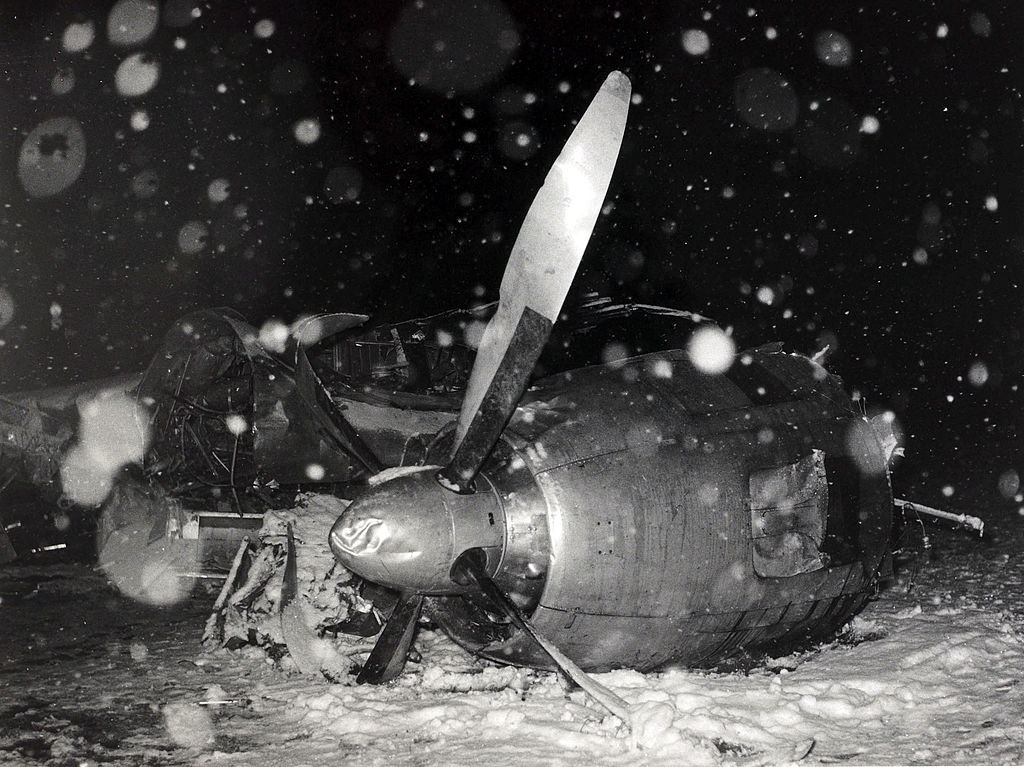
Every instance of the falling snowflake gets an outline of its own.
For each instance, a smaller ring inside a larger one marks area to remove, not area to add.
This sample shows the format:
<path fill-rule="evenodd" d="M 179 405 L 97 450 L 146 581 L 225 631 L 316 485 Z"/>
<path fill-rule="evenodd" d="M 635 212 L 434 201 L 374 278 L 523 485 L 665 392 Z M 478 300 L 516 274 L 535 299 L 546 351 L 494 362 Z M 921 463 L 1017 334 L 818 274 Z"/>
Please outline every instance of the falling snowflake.
<path fill-rule="evenodd" d="M 735 358 L 736 350 L 735 342 L 729 335 L 719 328 L 710 325 L 706 325 L 699 328 L 692 334 L 687 345 L 687 354 L 691 362 L 697 370 L 710 375 L 715 375 L 723 373 L 731 367 Z"/>
<path fill-rule="evenodd" d="M 111 44 L 119 46 L 134 46 L 146 41 L 155 33 L 159 20 L 159 7 L 155 0 L 119 0 L 110 11 L 107 20 L 107 34 Z"/>
<path fill-rule="evenodd" d="M 703 56 L 707 54 L 710 48 L 711 41 L 709 36 L 704 30 L 698 29 L 688 29 L 683 32 L 681 38 L 681 43 L 685 52 L 693 56 Z"/>
<path fill-rule="evenodd" d="M 310 145 L 316 142 L 321 136 L 321 128 L 319 120 L 312 118 L 305 118 L 295 123 L 293 127 L 293 132 L 296 139 L 300 143 L 306 145 Z"/>
<path fill-rule="evenodd" d="M 815 35 L 815 51 L 820 61 L 829 66 L 838 67 L 850 66 L 854 57 L 854 50 L 851 42 L 846 36 L 836 30 L 824 30 Z"/>

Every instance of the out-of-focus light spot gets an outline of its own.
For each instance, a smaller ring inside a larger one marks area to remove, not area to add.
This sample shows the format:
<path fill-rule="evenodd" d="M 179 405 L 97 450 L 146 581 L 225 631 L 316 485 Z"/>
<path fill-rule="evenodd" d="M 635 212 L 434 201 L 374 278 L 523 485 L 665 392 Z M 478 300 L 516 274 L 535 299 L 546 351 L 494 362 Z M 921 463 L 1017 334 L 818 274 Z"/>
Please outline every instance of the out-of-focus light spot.
<path fill-rule="evenodd" d="M 763 304 L 770 306 L 775 302 L 776 298 L 775 290 L 769 286 L 760 286 L 757 290 L 755 295 L 758 301 Z"/>
<path fill-rule="evenodd" d="M 131 46 L 140 44 L 150 38 L 156 30 L 159 20 L 159 6 L 155 0 L 119 0 L 110 11 L 107 20 L 107 35 L 111 44 L 119 46 Z"/>
<path fill-rule="evenodd" d="M 59 96 L 68 95 L 74 88 L 76 81 L 74 70 L 70 68 L 59 69 L 53 77 L 51 81 L 51 91 L 54 95 Z"/>
<path fill-rule="evenodd" d="M 329 170 L 324 183 L 324 192 L 328 200 L 334 204 L 356 201 L 362 192 L 363 182 L 362 174 L 358 169 L 351 166 L 339 166 Z"/>
<path fill-rule="evenodd" d="M 276 319 L 270 319 L 263 323 L 259 331 L 258 338 L 261 345 L 272 352 L 281 353 L 285 351 L 290 334 L 290 330 L 286 324 L 280 320 Z"/>
<path fill-rule="evenodd" d="M 936 29 L 936 37 L 940 39 L 947 37 L 949 30 L 948 25 L 944 23 L 940 23 Z"/>
<path fill-rule="evenodd" d="M 316 142 L 321 136 L 321 128 L 319 120 L 312 118 L 305 118 L 295 123 L 293 127 L 293 132 L 296 139 L 300 143 L 306 145 L 310 145 Z"/>
<path fill-rule="evenodd" d="M 133 661 L 138 662 L 142 662 L 148 657 L 149 651 L 148 647 L 142 642 L 132 642 L 129 647 L 129 653 Z"/>
<path fill-rule="evenodd" d="M 256 37 L 262 39 L 268 39 L 276 32 L 276 25 L 274 21 L 268 18 L 265 18 L 258 21 L 254 26 L 253 31 Z"/>
<path fill-rule="evenodd" d="M 797 249 L 800 254 L 810 258 L 812 258 L 817 255 L 819 246 L 818 239 L 811 233 L 803 233 L 797 240 Z"/>
<path fill-rule="evenodd" d="M 45 121 L 32 130 L 22 144 L 18 162 L 18 177 L 25 191 L 32 197 L 44 197 L 58 194 L 75 182 L 83 170 L 86 156 L 85 136 L 80 124 L 74 117 L 57 117 Z"/>
<path fill-rule="evenodd" d="M 498 139 L 498 149 L 506 156 L 512 159 L 520 161 L 528 159 L 534 155 L 539 147 L 537 130 L 531 125 L 518 121 L 514 121 L 505 125 Z"/>
<path fill-rule="evenodd" d="M 992 32 L 992 25 L 988 16 L 984 12 L 976 11 L 970 16 L 970 27 L 973 33 L 980 37 L 989 37 Z"/>
<path fill-rule="evenodd" d="M 141 461 L 148 443 L 148 419 L 145 412 L 133 399 L 121 392 L 101 395 L 80 406 L 79 445 L 104 469 L 112 473 L 127 464 Z"/>
<path fill-rule="evenodd" d="M 730 186 L 725 186 L 722 190 L 721 196 L 725 199 L 732 199 L 735 195 L 735 189 Z"/>
<path fill-rule="evenodd" d="M 670 361 L 659 357 L 652 362 L 650 370 L 651 374 L 654 378 L 665 379 L 673 378 L 673 368 Z"/>
<path fill-rule="evenodd" d="M 1003 472 L 998 479 L 998 488 L 1001 495 L 1008 500 L 1015 499 L 1021 487 L 1020 477 L 1017 471 L 1012 468 Z"/>
<path fill-rule="evenodd" d="M 796 93 L 789 81 L 777 71 L 766 68 L 754 68 L 741 73 L 735 81 L 733 95 L 735 108 L 742 120 L 752 127 L 770 131 L 782 131 L 790 129 L 796 124 L 799 110 L 799 105 Z"/>
<path fill-rule="evenodd" d="M 731 367 L 735 358 L 736 350 L 735 342 L 729 335 L 719 328 L 709 325 L 705 325 L 696 329 L 689 339 L 686 351 L 691 362 L 697 370 L 707 374 L 714 375 L 723 373 Z"/>
<path fill-rule="evenodd" d="M 62 318 L 63 310 L 60 304 L 56 302 L 52 302 L 49 308 L 49 312 L 51 319 L 50 326 L 51 330 L 58 330 L 62 325 Z"/>
<path fill-rule="evenodd" d="M 317 463 L 311 463 L 306 465 L 305 472 L 306 477 L 312 481 L 321 481 L 325 476 L 326 472 L 324 467 Z"/>
<path fill-rule="evenodd" d="M 61 462 L 61 486 L 63 493 L 75 503 L 84 506 L 97 506 L 103 502 L 111 491 L 113 484 L 112 473 L 106 470 L 81 446 L 74 446 L 66 453 Z"/>
<path fill-rule="evenodd" d="M 477 139 L 477 134 L 473 131 L 467 131 L 463 133 L 462 139 L 465 143 L 470 144 L 475 143 Z"/>
<path fill-rule="evenodd" d="M 204 750 L 213 745 L 215 738 L 215 731 L 211 715 L 205 708 L 194 703 L 182 702 L 174 702 L 165 706 L 163 712 L 165 728 L 170 739 L 176 746 L 192 749 L 197 752 Z"/>
<path fill-rule="evenodd" d="M 951 485 L 944 485 L 941 490 L 943 496 L 947 498 L 952 497 L 955 493 L 955 488 Z"/>
<path fill-rule="evenodd" d="M 475 320 L 467 324 L 463 332 L 463 339 L 466 345 L 473 349 L 477 349 L 481 343 L 486 327 L 485 323 L 479 320 Z"/>
<path fill-rule="evenodd" d="M 159 180 L 156 172 L 150 169 L 146 169 L 136 174 L 133 178 L 130 185 L 131 191 L 138 199 L 147 199 L 155 194 L 159 186 Z"/>
<path fill-rule="evenodd" d="M 765 29 L 765 37 L 769 40 L 773 40 L 777 39 L 778 35 L 777 29 L 770 26 Z"/>
<path fill-rule="evenodd" d="M 210 182 L 207 189 L 208 200 L 216 204 L 221 203 L 227 200 L 229 196 L 230 183 L 227 179 L 221 178 L 217 178 Z"/>
<path fill-rule="evenodd" d="M 693 56 L 702 56 L 707 54 L 710 48 L 711 41 L 709 36 L 704 30 L 698 29 L 688 29 L 683 32 L 681 38 L 681 43 L 685 52 Z"/>
<path fill-rule="evenodd" d="M 984 385 L 989 380 L 989 371 L 987 366 L 983 361 L 977 360 L 970 367 L 967 375 L 969 383 L 973 386 L 980 387 Z"/>
<path fill-rule="evenodd" d="M 929 258 L 927 251 L 924 248 L 918 247 L 913 250 L 912 259 L 915 264 L 923 266 L 928 264 Z"/>
<path fill-rule="evenodd" d="M 190 255 L 194 255 L 202 251 L 206 247 L 209 232 L 205 224 L 199 221 L 188 221 L 180 229 L 178 235 L 178 245 L 179 249 L 183 254 Z"/>
<path fill-rule="evenodd" d="M 877 117 L 870 115 L 863 116 L 860 126 L 860 132 L 868 134 L 876 134 L 880 128 L 880 123 Z"/>
<path fill-rule="evenodd" d="M 301 347 L 312 347 L 324 339 L 327 329 L 322 318 L 306 315 L 298 318 L 293 322 L 289 330 L 290 334 Z M 284 292 L 286 297 L 291 297 L 294 293 L 294 289 L 289 286 Z"/>
<path fill-rule="evenodd" d="M 570 83 L 566 81 L 561 81 L 558 85 L 558 89 L 559 93 L 564 94 L 568 93 L 570 91 L 571 87 Z"/>
<path fill-rule="evenodd" d="M 186 597 L 192 584 L 192 580 L 178 575 L 194 567 L 194 552 L 187 541 L 164 538 L 149 544 L 149 534 L 153 524 L 143 522 L 117 528 L 102 542 L 98 558 L 100 566 L 109 580 L 125 595 L 137 601 L 153 605 L 167 605 L 179 602 Z M 139 500 L 125 493 L 121 487 L 116 491 L 109 504 L 103 511 L 104 515 L 114 513 L 117 508 Z"/>
<path fill-rule="evenodd" d="M 150 124 L 150 119 L 148 113 L 144 110 L 135 110 L 130 117 L 130 124 L 133 130 L 141 132 L 147 129 Z"/>
<path fill-rule="evenodd" d="M 454 342 L 454 338 L 452 334 L 444 330 L 438 330 L 436 334 L 436 339 L 439 346 L 443 348 L 447 348 L 452 346 Z"/>
<path fill-rule="evenodd" d="M 990 195 L 986 197 L 984 205 L 985 209 L 991 212 L 997 211 L 999 206 L 997 197 Z"/>
<path fill-rule="evenodd" d="M 85 50 L 92 45 L 95 39 L 95 24 L 91 21 L 69 24 L 65 29 L 62 36 L 62 46 L 65 52 L 70 53 L 78 53 Z"/>
<path fill-rule="evenodd" d="M 249 431 L 249 426 L 247 421 L 243 416 L 236 414 L 231 414 L 225 417 L 225 425 L 229 432 L 236 437 L 244 434 Z"/>
<path fill-rule="evenodd" d="M 706 506 L 712 506 L 717 503 L 720 497 L 720 488 L 716 485 L 705 482 L 702 482 L 697 489 L 697 498 L 699 503 Z"/>
<path fill-rule="evenodd" d="M 15 315 L 15 303 L 9 291 L 4 287 L 0 286 L 0 330 L 9 324 Z"/>
<path fill-rule="evenodd" d="M 173 43 L 175 50 L 184 50 L 187 46 L 187 41 L 181 37 L 176 37 Z"/>
<path fill-rule="evenodd" d="M 498 77 L 509 65 L 520 41 L 516 23 L 499 0 L 476 0 L 472 4 L 459 0 L 434 0 L 428 3 L 414 0 L 406 4 L 392 28 L 388 44 L 388 56 L 395 69 L 411 83 L 439 93 L 461 93 L 477 90 Z"/>
<path fill-rule="evenodd" d="M 820 61 L 829 66 L 838 67 L 845 67 L 852 63 L 854 55 L 853 47 L 849 39 L 840 32 L 833 30 L 823 30 L 815 35 L 815 52 Z"/>
<path fill-rule="evenodd" d="M 121 62 L 115 73 L 115 86 L 120 95 L 126 97 L 137 97 L 147 93 L 154 88 L 160 77 L 160 63 L 145 53 L 135 53 Z"/>
<path fill-rule="evenodd" d="M 602 362 L 615 368 L 620 367 L 624 363 L 622 362 L 630 356 L 629 348 L 624 344 L 619 342 L 610 342 L 603 347 L 601 354 Z"/>
<path fill-rule="evenodd" d="M 108 392 L 80 405 L 80 418 L 78 442 L 63 458 L 61 468 L 62 491 L 77 504 L 92 506 L 100 504 L 111 490 L 115 474 L 126 464 L 141 461 L 148 443 L 148 420 L 144 411 L 130 398 L 119 392 Z"/>
<path fill-rule="evenodd" d="M 889 454 L 879 448 L 880 440 L 874 426 L 864 419 L 857 419 L 849 422 L 845 434 L 845 443 L 848 455 L 853 461 L 861 472 L 867 474 L 877 474 L 884 473 L 888 467 Z M 857 403 L 861 400 L 856 390 L 851 398 Z"/>

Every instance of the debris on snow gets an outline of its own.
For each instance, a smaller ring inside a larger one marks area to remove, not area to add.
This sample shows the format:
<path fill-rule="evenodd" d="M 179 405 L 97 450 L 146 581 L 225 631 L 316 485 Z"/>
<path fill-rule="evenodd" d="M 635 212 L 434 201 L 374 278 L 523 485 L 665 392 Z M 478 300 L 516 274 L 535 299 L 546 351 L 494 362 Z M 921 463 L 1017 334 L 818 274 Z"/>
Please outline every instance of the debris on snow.
<path fill-rule="evenodd" d="M 305 673 L 320 673 L 335 682 L 348 683 L 350 670 L 361 654 L 368 652 L 381 623 L 371 603 L 362 597 L 355 577 L 335 561 L 327 544 L 330 528 L 349 503 L 330 495 L 303 495 L 294 509 L 267 511 L 244 570 L 236 568 L 238 584 L 230 596 L 223 591 L 207 624 L 206 641 L 235 649 L 252 644 Z M 285 599 L 286 573 L 289 557 L 289 538 L 294 546 L 294 597 Z"/>
<path fill-rule="evenodd" d="M 978 517 L 962 513 L 958 514 L 944 511 L 922 504 L 901 499 L 895 499 L 894 503 L 901 511 L 925 515 L 934 518 L 952 522 L 960 527 L 977 531 L 980 538 L 984 533 L 984 521 Z"/>

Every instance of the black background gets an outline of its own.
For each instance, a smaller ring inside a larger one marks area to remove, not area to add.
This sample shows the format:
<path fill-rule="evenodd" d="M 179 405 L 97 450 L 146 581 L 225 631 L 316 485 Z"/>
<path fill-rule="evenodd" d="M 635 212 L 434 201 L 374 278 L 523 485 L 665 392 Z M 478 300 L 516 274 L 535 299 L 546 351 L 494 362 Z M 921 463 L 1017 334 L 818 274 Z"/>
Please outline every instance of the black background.
<path fill-rule="evenodd" d="M 694 3 L 471 2 L 163 2 L 162 21 L 151 38 L 135 46 L 113 46 L 104 30 L 112 2 L 20 2 L 0 11 L 3 77 L 0 81 L 0 283 L 14 303 L 14 317 L 0 331 L 0 389 L 54 385 L 143 368 L 173 319 L 196 308 L 230 304 L 256 323 L 323 310 L 370 312 L 378 322 L 494 300 L 509 249 L 534 193 L 588 101 L 611 68 L 628 73 L 636 96 L 609 198 L 615 204 L 599 221 L 574 289 L 702 312 L 732 330 L 741 348 L 777 339 L 806 354 L 830 345 L 828 366 L 864 395 L 870 409 L 893 409 L 920 450 L 1017 435 L 1021 428 L 1024 122 L 1020 93 L 1024 13 L 1016 2 L 698 4 Z M 17 179 L 18 155 L 27 134 L 44 119 L 68 115 L 81 122 L 88 146 L 83 174 L 60 195 L 31 198 Z M 782 74 L 799 101 L 796 123 L 783 131 L 748 125 L 734 97 L 738 77 L 765 66 Z M 139 50 L 161 63 L 155 88 L 134 99 L 118 95 L 113 74 L 121 61 Z M 831 29 L 849 38 L 854 56 L 847 66 L 830 66 L 815 53 L 815 37 Z M 79 54 L 61 50 L 67 24 L 92 20 L 96 42 Z M 193 220 L 210 232 L 199 254 L 180 251 L 178 231 Z M 686 29 L 703 29 L 712 43 L 705 56 L 690 55 L 680 43 Z M 309 146 L 296 141 L 292 126 L 306 117 L 319 120 L 322 135 Z M 155 194 L 142 199 L 131 184 L 144 171 L 157 181 Z M 215 178 L 229 181 L 228 199 L 212 203 L 206 189 Z M 59 71 L 75 79 L 71 92 L 55 96 L 50 82 Z M 274 35 L 259 39 L 252 30 L 261 18 L 275 21 Z M 145 110 L 150 125 L 139 132 L 129 124 L 134 111 Z M 875 134 L 858 129 L 867 114 L 879 120 Z M 756 298 L 765 286 L 776 296 L 769 306 Z"/>

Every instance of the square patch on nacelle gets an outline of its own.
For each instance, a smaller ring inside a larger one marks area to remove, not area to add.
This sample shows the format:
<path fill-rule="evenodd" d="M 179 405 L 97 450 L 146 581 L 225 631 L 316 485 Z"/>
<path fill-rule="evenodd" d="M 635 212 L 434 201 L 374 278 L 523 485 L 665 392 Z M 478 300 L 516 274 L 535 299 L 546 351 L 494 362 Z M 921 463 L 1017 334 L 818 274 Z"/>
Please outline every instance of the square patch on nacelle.
<path fill-rule="evenodd" d="M 749 482 L 754 571 L 762 577 L 784 577 L 815 571 L 826 566 L 821 550 L 825 533 L 829 499 L 824 451 L 814 449 L 811 454 L 794 463 L 751 472 Z"/>

